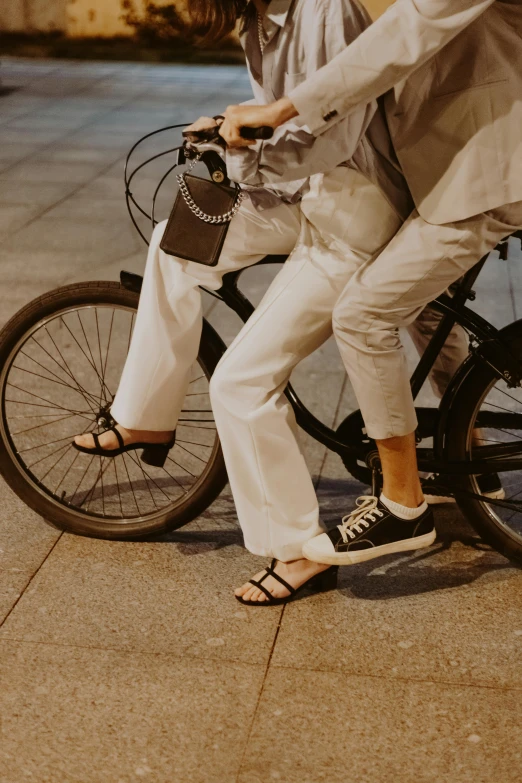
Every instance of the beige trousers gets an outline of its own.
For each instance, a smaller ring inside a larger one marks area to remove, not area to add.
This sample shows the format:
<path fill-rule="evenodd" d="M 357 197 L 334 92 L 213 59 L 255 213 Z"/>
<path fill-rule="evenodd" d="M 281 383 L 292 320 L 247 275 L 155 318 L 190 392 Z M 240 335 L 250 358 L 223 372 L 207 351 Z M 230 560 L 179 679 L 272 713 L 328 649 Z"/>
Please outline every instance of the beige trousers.
<path fill-rule="evenodd" d="M 248 548 L 254 553 L 290 560 L 301 556 L 302 543 L 320 532 L 318 505 L 313 484 L 297 441 L 294 414 L 282 393 L 294 367 L 332 335 L 332 312 L 341 293 L 357 269 L 376 256 L 399 229 L 399 219 L 379 191 L 358 172 L 341 167 L 330 174 L 313 176 L 310 190 L 299 206 L 284 205 L 258 213 L 246 199 L 230 226 L 218 266 L 211 268 L 168 256 L 158 249 L 165 223 L 158 225 L 152 237 L 132 343 L 112 411 L 116 420 L 128 428 L 147 430 L 174 430 L 186 394 L 191 367 L 197 356 L 202 322 L 200 284 L 217 290 L 224 273 L 253 265 L 266 254 L 291 254 L 257 309 L 225 354 L 211 382 L 211 397 L 238 514 Z M 449 342 L 444 365 L 439 366 L 437 381 L 441 392 L 467 353 L 467 343 L 458 330 Z M 415 342 L 422 342 L 437 320 L 428 310 L 413 328 Z"/>
<path fill-rule="evenodd" d="M 497 245 L 499 241 L 522 226 L 522 202 L 517 202 L 452 224 L 434 225 L 427 223 L 415 210 L 378 258 L 359 268 L 347 285 L 334 310 L 333 319 L 335 335 L 370 437 L 380 439 L 408 434 L 415 430 L 417 423 L 409 382 L 409 374 L 398 328 L 412 324 L 425 307 Z"/>

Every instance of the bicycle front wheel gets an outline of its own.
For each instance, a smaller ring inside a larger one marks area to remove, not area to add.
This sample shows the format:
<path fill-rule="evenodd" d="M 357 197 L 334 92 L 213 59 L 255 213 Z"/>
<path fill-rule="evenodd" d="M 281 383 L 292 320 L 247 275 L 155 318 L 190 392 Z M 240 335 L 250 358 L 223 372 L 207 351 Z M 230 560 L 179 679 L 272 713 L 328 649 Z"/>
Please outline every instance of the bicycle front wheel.
<path fill-rule="evenodd" d="M 114 282 L 91 282 L 65 286 L 34 300 L 13 317 L 0 333 L 0 472 L 14 491 L 32 508 L 57 527 L 78 534 L 111 539 L 143 537 L 178 528 L 201 514 L 226 486 L 226 472 L 209 399 L 209 380 L 226 346 L 205 321 L 200 349 L 177 429 L 177 441 L 163 468 L 152 467 L 140 461 L 138 452 L 129 452 L 112 459 L 79 453 L 72 446 L 73 435 L 85 432 L 98 432 L 113 424 L 110 410 L 129 348 L 139 296 Z"/>
<path fill-rule="evenodd" d="M 452 405 L 444 430 L 444 456 L 450 461 L 479 459 L 488 461 L 488 449 L 494 449 L 496 445 L 512 444 L 517 449 L 522 446 L 522 387 L 511 388 L 486 364 L 478 360 L 466 376 Z M 498 473 L 501 487 L 493 494 L 502 504 L 494 503 L 481 491 L 477 475 L 464 476 L 458 480 L 458 485 L 463 489 L 483 496 L 479 499 L 462 495 L 457 497 L 458 504 L 470 523 L 487 543 L 510 559 L 522 563 L 522 470 Z M 513 354 L 522 360 L 522 321 L 518 321 L 505 329 L 504 334 Z"/>

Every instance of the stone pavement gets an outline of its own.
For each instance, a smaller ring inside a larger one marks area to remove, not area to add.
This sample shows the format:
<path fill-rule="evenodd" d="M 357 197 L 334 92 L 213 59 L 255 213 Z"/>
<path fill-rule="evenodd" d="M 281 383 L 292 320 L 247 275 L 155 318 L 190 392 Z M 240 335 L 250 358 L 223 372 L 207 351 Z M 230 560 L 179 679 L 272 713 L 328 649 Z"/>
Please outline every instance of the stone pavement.
<path fill-rule="evenodd" d="M 29 510 L 2 482 L 0 486 L 0 587 L 2 685 L 0 783 L 129 783 L 144 780 L 154 783 L 388 783 L 508 783 L 521 780 L 521 571 L 481 543 L 456 509 L 437 510 L 438 541 L 430 551 L 344 569 L 338 593 L 307 597 L 282 609 L 249 610 L 236 604 L 231 591 L 265 562 L 244 551 L 228 489 L 202 517 L 174 534 L 142 543 L 107 542 L 62 534 Z M 24 303 L 57 285 L 83 279 L 116 279 L 120 269 L 142 270 L 145 250 L 125 214 L 121 171 L 126 151 L 139 136 L 158 127 L 191 120 L 249 96 L 242 69 L 4 60 L 1 68 L 0 127 L 0 318 L 2 324 Z M 353 398 L 331 341 L 299 368 L 295 383 L 312 409 L 333 425 L 353 409 Z M 349 477 L 338 459 L 304 438 L 305 455 L 315 479 L 327 522 L 341 514 L 363 487 Z M 492 260 L 481 277 L 477 307 L 498 325 L 522 316 L 513 285 L 522 281 L 515 264 Z M 206 304 L 207 315 L 228 341 L 237 329 L 237 321 L 211 299 Z M 247 291 L 258 300 L 274 272 L 264 269 L 247 272 Z M 159 166 L 141 185 L 144 199 L 150 194 Z"/>

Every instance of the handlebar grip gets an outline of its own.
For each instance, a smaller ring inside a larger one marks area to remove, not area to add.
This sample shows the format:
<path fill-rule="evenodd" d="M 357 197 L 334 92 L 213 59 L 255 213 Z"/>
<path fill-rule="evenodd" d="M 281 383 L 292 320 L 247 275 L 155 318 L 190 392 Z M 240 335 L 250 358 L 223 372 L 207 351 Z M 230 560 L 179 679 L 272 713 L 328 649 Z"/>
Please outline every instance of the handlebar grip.
<path fill-rule="evenodd" d="M 241 128 L 240 134 L 242 138 L 249 140 L 267 140 L 273 138 L 274 131 L 272 127 L 268 126 L 263 126 L 258 128 L 245 127 Z"/>

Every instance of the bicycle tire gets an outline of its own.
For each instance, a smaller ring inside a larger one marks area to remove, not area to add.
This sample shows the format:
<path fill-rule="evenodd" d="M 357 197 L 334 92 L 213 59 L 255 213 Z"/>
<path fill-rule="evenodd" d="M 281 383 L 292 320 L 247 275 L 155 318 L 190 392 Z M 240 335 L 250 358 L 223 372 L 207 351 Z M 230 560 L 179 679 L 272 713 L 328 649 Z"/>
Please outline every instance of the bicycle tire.
<path fill-rule="evenodd" d="M 443 454 L 448 461 L 456 461 L 469 459 L 468 445 L 480 407 L 490 390 L 499 379 L 492 369 L 477 358 L 470 366 L 462 368 L 463 378 L 445 420 L 441 425 L 444 431 L 439 434 L 439 443 L 444 443 Z M 487 501 L 483 501 L 469 497 L 461 496 L 456 498 L 458 506 L 471 525 L 486 543 L 512 561 L 522 564 L 522 537 L 519 541 L 512 533 L 489 513 Z M 503 334 L 514 354 L 522 360 L 522 320 L 514 323 L 504 329 Z M 456 485 L 464 490 L 480 494 L 470 475 L 455 478 Z"/>
<path fill-rule="evenodd" d="M 14 492 L 31 508 L 57 528 L 74 534 L 105 539 L 124 540 L 144 538 L 178 529 L 194 519 L 209 507 L 219 495 L 227 483 L 227 475 L 220 444 L 216 434 L 215 445 L 204 481 L 177 506 L 169 509 L 152 519 L 138 519 L 123 526 L 119 523 L 87 517 L 66 506 L 60 506 L 55 500 L 38 490 L 28 475 L 24 474 L 4 439 L 6 432 L 4 382 L 1 390 L 0 473 Z M 64 309 L 84 306 L 111 305 L 137 310 L 139 295 L 124 288 L 120 283 L 109 281 L 96 281 L 68 285 L 54 290 L 30 302 L 11 318 L 0 334 L 0 372 L 22 338 L 42 320 Z M 209 379 L 227 347 L 208 322 L 204 320 L 198 361 Z"/>

